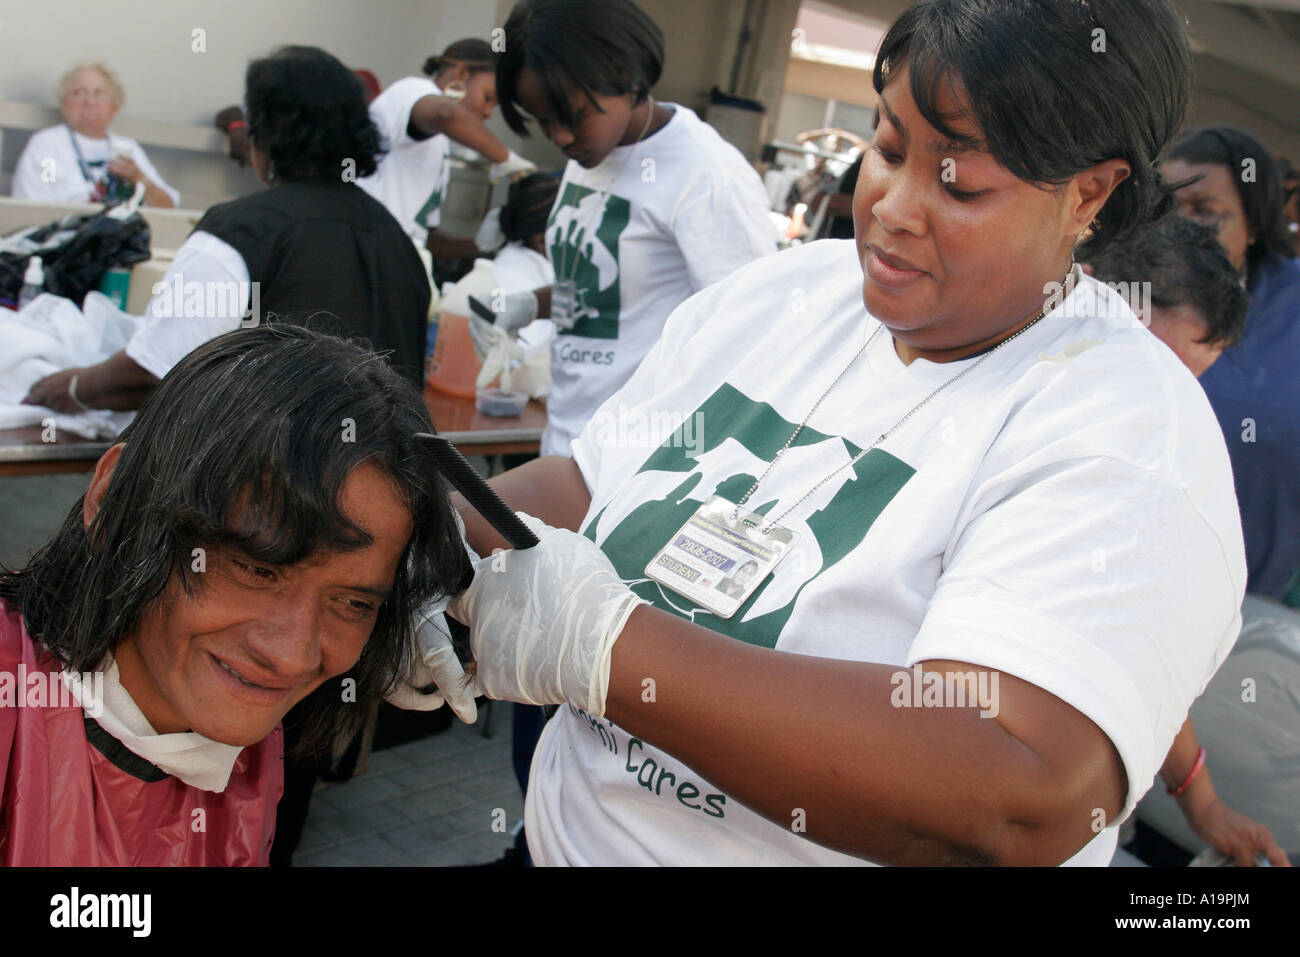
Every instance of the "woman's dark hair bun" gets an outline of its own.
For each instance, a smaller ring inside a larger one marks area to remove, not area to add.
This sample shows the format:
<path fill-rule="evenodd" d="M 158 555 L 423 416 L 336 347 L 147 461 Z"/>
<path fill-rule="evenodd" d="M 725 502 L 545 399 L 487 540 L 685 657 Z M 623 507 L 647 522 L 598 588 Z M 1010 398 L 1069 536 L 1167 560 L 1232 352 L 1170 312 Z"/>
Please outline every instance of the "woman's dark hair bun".
<path fill-rule="evenodd" d="M 245 80 L 245 99 L 248 137 L 268 156 L 280 181 L 338 181 L 342 162 L 352 160 L 357 178 L 373 174 L 384 151 L 378 130 L 370 116 L 361 82 L 355 73 L 327 52 L 316 47 L 286 46 L 248 64 Z"/>

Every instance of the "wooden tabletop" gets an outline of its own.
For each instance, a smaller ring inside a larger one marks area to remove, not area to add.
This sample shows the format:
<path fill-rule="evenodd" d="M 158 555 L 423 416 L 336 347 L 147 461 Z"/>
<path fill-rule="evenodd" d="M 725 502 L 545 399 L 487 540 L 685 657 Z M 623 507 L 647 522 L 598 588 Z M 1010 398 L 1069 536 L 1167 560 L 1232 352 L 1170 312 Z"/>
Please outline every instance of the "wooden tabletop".
<path fill-rule="evenodd" d="M 436 428 L 465 454 L 489 455 L 532 453 L 539 452 L 541 436 L 546 426 L 547 418 L 545 407 L 536 401 L 530 401 L 519 416 L 513 417 L 490 416 L 477 410 L 473 399 L 454 397 L 426 387 L 424 399 Z"/>
<path fill-rule="evenodd" d="M 473 399 L 455 397 L 426 388 L 424 399 L 436 428 L 466 455 L 492 456 L 506 454 L 535 454 L 539 451 L 541 435 L 546 425 L 546 411 L 541 404 L 531 400 L 518 417 L 495 417 L 478 412 Z M 113 442 L 106 440 L 86 440 L 60 432 L 54 442 L 43 442 L 40 426 L 18 429 L 0 430 L 0 477 L 89 471 Z"/>

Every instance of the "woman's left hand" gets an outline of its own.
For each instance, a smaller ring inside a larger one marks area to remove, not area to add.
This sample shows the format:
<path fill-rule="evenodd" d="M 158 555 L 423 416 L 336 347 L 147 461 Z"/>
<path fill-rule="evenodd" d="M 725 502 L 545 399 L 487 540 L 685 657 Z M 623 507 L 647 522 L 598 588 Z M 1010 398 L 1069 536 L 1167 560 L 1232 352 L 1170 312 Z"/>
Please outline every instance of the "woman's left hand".
<path fill-rule="evenodd" d="M 1253 866 L 1256 852 L 1262 853 L 1273 866 L 1285 867 L 1290 866 L 1287 856 L 1264 825 L 1230 809 L 1217 797 L 1203 805 L 1184 809 L 1188 822 L 1197 836 L 1221 852 L 1230 856 L 1242 867 Z"/>
<path fill-rule="evenodd" d="M 473 584 L 450 604 L 447 612 L 470 627 L 472 652 L 477 666 L 476 687 L 489 697 L 539 705 L 570 703 L 597 717 L 604 714 L 609 685 L 612 649 L 634 607 L 644 602 L 622 582 L 610 561 L 594 543 L 576 532 L 553 528 L 520 511 L 518 515 L 540 540 L 538 546 L 523 550 L 502 551 L 477 561 Z"/>

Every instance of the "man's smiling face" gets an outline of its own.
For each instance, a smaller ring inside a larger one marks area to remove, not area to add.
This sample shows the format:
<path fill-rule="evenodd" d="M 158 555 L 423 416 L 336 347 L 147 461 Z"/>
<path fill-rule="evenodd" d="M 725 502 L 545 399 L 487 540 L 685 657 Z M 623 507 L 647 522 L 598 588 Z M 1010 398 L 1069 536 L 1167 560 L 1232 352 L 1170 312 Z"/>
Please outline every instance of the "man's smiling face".
<path fill-rule="evenodd" d="M 370 536 L 370 544 L 352 550 L 320 552 L 290 566 L 271 566 L 230 547 L 208 550 L 204 572 L 192 574 L 189 594 L 174 573 L 162 595 L 150 605 L 136 630 L 113 649 L 124 686 L 158 733 L 193 731 L 227 744 L 248 746 L 266 737 L 290 709 L 327 680 L 351 669 L 361 655 L 413 531 L 410 514 L 388 475 L 373 465 L 355 467 L 341 487 L 339 503 L 346 516 Z"/>

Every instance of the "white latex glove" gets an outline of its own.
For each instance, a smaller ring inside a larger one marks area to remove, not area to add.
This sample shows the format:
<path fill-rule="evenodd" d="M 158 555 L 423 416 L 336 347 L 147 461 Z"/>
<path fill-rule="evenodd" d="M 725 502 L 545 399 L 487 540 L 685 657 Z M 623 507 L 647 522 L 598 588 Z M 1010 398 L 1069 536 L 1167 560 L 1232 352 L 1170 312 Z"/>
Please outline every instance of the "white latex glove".
<path fill-rule="evenodd" d="M 512 336 L 477 316 L 471 316 L 469 321 L 471 337 L 475 345 L 476 356 L 482 347 L 480 370 L 476 378 L 476 388 L 484 389 L 500 378 L 499 388 L 504 391 L 512 391 L 512 372 L 514 361 L 523 359 L 524 349 Z"/>
<path fill-rule="evenodd" d="M 501 207 L 495 207 L 487 213 L 475 236 L 475 242 L 479 250 L 483 252 L 495 252 L 505 245 L 506 238 L 500 226 Z"/>
<path fill-rule="evenodd" d="M 546 349 L 525 351 L 522 365 L 512 370 L 513 390 L 525 392 L 534 399 L 541 399 L 548 395 L 552 383 L 550 350 Z"/>
<path fill-rule="evenodd" d="M 535 164 L 519 155 L 515 151 L 510 150 L 507 157 L 504 161 L 492 165 L 489 170 L 490 181 L 494 186 L 504 179 L 525 175 L 537 169 Z"/>
<path fill-rule="evenodd" d="M 468 329 L 477 359 L 482 362 L 495 347 L 500 340 L 509 338 L 507 333 L 499 329 L 490 321 L 476 314 L 471 311 L 468 321 Z"/>
<path fill-rule="evenodd" d="M 427 602 L 417 611 L 415 619 L 416 629 L 417 657 L 412 673 L 406 676 L 385 698 L 391 705 L 408 710 L 433 711 L 448 703 L 459 719 L 468 724 L 475 723 L 477 715 L 473 685 L 466 681 L 465 672 L 455 653 L 444 613 L 447 606 L 447 598 Z M 417 690 L 435 683 L 440 691 L 424 694 Z"/>
<path fill-rule="evenodd" d="M 472 651 L 477 665 L 476 690 L 493 698 L 540 705 L 570 703 L 594 716 L 604 716 L 613 646 L 634 608 L 643 602 L 620 579 L 606 555 L 587 538 L 572 531 L 552 528 L 525 513 L 517 513 L 539 539 L 539 544 L 531 549 L 501 552 L 478 561 L 473 584 L 451 602 L 449 613 L 470 627 Z"/>
<path fill-rule="evenodd" d="M 495 326 L 509 333 L 515 333 L 538 318 L 538 303 L 535 293 L 528 291 L 507 294 L 499 288 L 494 290 L 488 295 L 470 294 L 470 312 L 485 319 L 490 315 Z"/>

